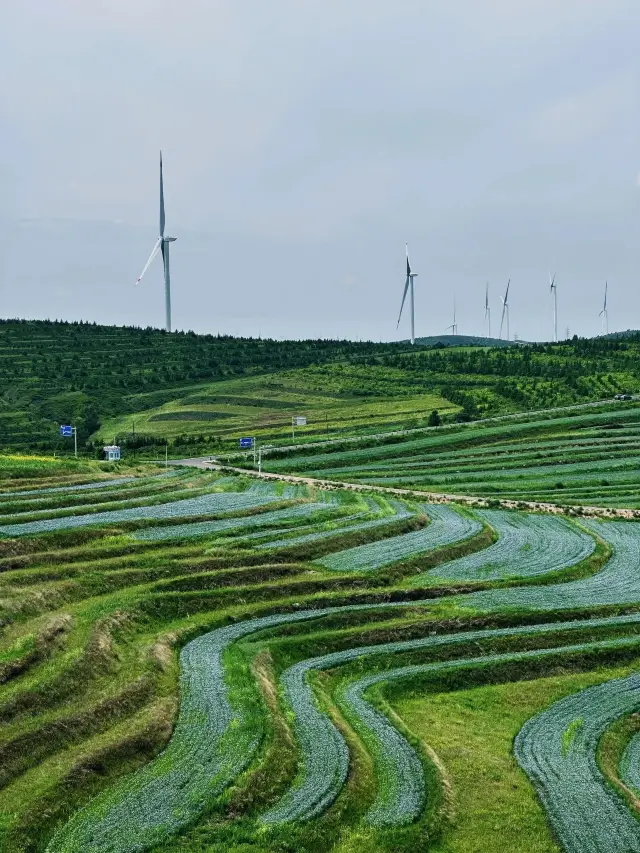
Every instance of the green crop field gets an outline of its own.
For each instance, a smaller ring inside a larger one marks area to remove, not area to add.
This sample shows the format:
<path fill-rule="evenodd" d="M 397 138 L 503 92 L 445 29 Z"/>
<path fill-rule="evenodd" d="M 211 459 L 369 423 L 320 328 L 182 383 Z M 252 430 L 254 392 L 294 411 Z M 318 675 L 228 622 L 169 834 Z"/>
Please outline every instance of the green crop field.
<path fill-rule="evenodd" d="M 528 500 L 615 507 L 640 507 L 640 405 L 633 400 L 576 405 L 568 408 L 499 417 L 478 422 L 412 430 L 401 434 L 290 448 L 273 448 L 265 457 L 265 471 L 292 472 L 330 480 L 517 501 Z"/>
<path fill-rule="evenodd" d="M 0 814 L 0 849 L 17 853 L 162 853 L 407 851 L 527 853 L 624 853 L 640 849 L 638 739 L 640 636 L 640 522 L 435 503 L 421 498 L 276 481 L 193 467 L 129 467 L 31 457 L 5 457 L 0 468 Z M 629 427 L 625 407 L 607 412 Z"/>
<path fill-rule="evenodd" d="M 4 389 L 0 400 L 0 696 L 0 850 L 15 853 L 429 853 L 640 853 L 640 401 L 612 399 L 640 389 L 639 335 L 545 345 L 491 346 L 481 339 L 418 345 L 320 341 L 276 342 L 74 324 L 2 321 L 0 329 Z M 261 478 L 237 439 L 249 434 L 263 446 Z M 98 462 L 100 446 L 115 439 L 124 447 L 122 463 Z M 57 430 L 64 422 L 78 426 L 79 458 Z M 291 418 L 298 414 L 309 422 L 291 434 Z"/>

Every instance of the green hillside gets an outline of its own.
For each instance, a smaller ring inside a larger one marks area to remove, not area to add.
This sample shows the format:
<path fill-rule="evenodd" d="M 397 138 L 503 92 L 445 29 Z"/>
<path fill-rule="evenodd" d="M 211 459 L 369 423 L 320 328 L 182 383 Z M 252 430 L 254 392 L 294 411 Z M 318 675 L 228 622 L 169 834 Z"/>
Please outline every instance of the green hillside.
<path fill-rule="evenodd" d="M 441 347 L 326 341 L 279 341 L 206 336 L 149 329 L 103 327 L 90 324 L 0 321 L 0 339 L 2 391 L 0 395 L 0 441 L 5 449 L 69 453 L 70 442 L 57 436 L 60 422 L 77 424 L 81 451 L 96 456 L 103 441 L 115 438 L 128 449 L 153 458 L 169 441 L 172 455 L 231 451 L 243 434 L 281 443 L 291 441 L 291 417 L 304 414 L 309 424 L 297 432 L 296 442 L 425 426 L 434 409 L 442 421 L 466 420 L 608 398 L 640 387 L 640 341 L 637 333 L 625 338 L 574 340 L 553 345 Z"/>

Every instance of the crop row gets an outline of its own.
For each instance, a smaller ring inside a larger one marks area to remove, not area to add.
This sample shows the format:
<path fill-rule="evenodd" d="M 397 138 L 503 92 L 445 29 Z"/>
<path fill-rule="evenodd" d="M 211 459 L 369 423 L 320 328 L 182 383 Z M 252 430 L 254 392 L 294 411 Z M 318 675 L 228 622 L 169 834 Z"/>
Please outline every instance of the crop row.
<path fill-rule="evenodd" d="M 630 740 L 622 756 L 620 763 L 620 779 L 630 788 L 634 791 L 636 795 L 640 795 L 640 733 L 636 733 Z"/>
<path fill-rule="evenodd" d="M 170 539 L 180 539 L 214 535 L 229 531 L 241 531 L 248 528 L 259 529 L 280 522 L 292 521 L 309 516 L 316 512 L 334 509 L 339 505 L 328 494 L 325 501 L 304 503 L 299 505 L 278 510 L 268 511 L 257 516 L 250 516 L 189 523 L 172 526 L 162 526 L 146 528 L 134 533 L 134 538 L 146 541 L 158 541 Z M 266 531 L 262 530 L 258 535 L 265 535 Z"/>
<path fill-rule="evenodd" d="M 555 571 L 573 566 L 594 552 L 596 541 L 567 520 L 557 516 L 528 514 L 496 510 L 478 510 L 477 514 L 485 520 L 498 534 L 498 540 L 486 549 L 446 563 L 436 569 L 412 579 L 416 584 L 433 576 L 449 580 L 486 580 L 514 576 L 533 576 Z"/>
<path fill-rule="evenodd" d="M 474 631 L 352 648 L 300 661 L 285 671 L 281 677 L 285 698 L 295 718 L 295 731 L 301 755 L 298 774 L 293 786 L 276 806 L 261 818 L 266 823 L 307 820 L 321 812 L 336 798 L 346 779 L 348 770 L 348 751 L 342 735 L 325 714 L 319 710 L 308 679 L 312 670 L 326 670 L 374 655 L 385 655 L 422 649 L 481 642 L 494 639 L 542 635 L 554 631 L 566 632 L 607 627 L 640 625 L 640 615 L 629 616 Z M 424 784 L 422 765 L 415 751 L 381 714 L 364 701 L 363 694 L 371 685 L 394 677 L 392 669 L 357 680 L 344 689 L 342 703 L 356 729 L 368 743 L 377 763 L 376 776 L 386 782 L 379 787 L 377 796 L 367 818 L 376 825 L 409 823 L 417 817 L 423 804 Z M 436 672 L 460 665 L 455 661 L 415 667 L 415 672 Z M 518 659 L 521 653 L 483 657 L 478 661 L 484 664 L 496 661 Z M 640 639 L 633 637 L 604 641 L 604 645 L 640 644 Z M 531 651 L 530 657 L 555 653 L 558 649 Z M 591 644 L 577 644 L 566 647 L 573 651 L 591 648 Z"/>
<path fill-rule="evenodd" d="M 379 527 L 411 516 L 415 513 L 403 502 L 394 499 L 384 503 L 391 508 L 391 513 L 379 514 L 383 511 L 380 505 L 371 499 L 367 499 L 371 511 L 352 516 L 352 520 L 360 516 L 364 519 L 356 523 L 325 530 L 317 530 L 313 532 L 288 538 L 280 538 L 263 543 L 259 547 L 268 549 L 307 544 L 351 532 L 359 532 Z M 372 511 L 378 513 L 378 517 L 371 518 Z"/>
<path fill-rule="evenodd" d="M 224 654 L 231 644 L 258 631 L 344 612 L 406 607 L 407 601 L 372 605 L 349 605 L 267 616 L 209 632 L 186 645 L 181 653 L 180 714 L 172 739 L 164 752 L 154 761 L 101 794 L 75 816 L 52 840 L 48 853 L 77 853 L 89 849 L 113 853 L 145 849 L 161 842 L 200 816 L 250 762 L 258 747 L 262 732 L 254 730 L 241 702 L 233 704 L 225 675 Z M 478 631 L 352 649 L 297 664 L 285 676 L 287 696 L 295 712 L 296 731 L 302 742 L 302 779 L 263 820 L 270 823 L 310 817 L 325 808 L 337 794 L 348 770 L 348 752 L 341 735 L 329 720 L 318 711 L 305 678 L 309 669 L 335 666 L 368 654 L 390 653 L 423 647 L 472 642 L 492 637 L 542 634 L 557 627 L 568 630 L 632 624 L 640 621 L 640 615 L 595 620 Z M 609 641 L 617 645 L 639 641 L 633 637 Z M 414 607 L 432 602 L 411 602 Z"/>
<path fill-rule="evenodd" d="M 41 495 L 89 490 L 114 487 L 139 479 L 130 475 L 125 477 L 113 478 L 78 484 L 32 489 L 19 489 L 12 491 L 0 492 L 0 497 L 20 498 L 24 496 Z"/>
<path fill-rule="evenodd" d="M 502 589 L 493 589 L 472 593 L 459 600 L 460 604 L 483 610 L 493 611 L 506 608 L 515 608 L 547 611 L 573 609 L 587 607 L 638 603 L 640 599 L 640 525 L 628 522 L 598 521 L 584 518 L 581 523 L 612 546 L 614 554 L 597 573 L 575 581 L 537 586 L 532 585 Z"/>
<path fill-rule="evenodd" d="M 252 487 L 243 492 L 214 492 L 191 498 L 154 505 L 128 508 L 119 510 L 98 512 L 85 515 L 71 516 L 14 524 L 0 525 L 0 534 L 7 536 L 18 536 L 36 534 L 91 525 L 99 525 L 150 519 L 170 519 L 249 509 L 270 503 L 285 497 L 277 495 L 271 485 L 266 489 L 262 483 L 257 487 Z"/>
<path fill-rule="evenodd" d="M 166 480 L 164 475 L 151 478 L 141 478 L 136 482 L 125 484 L 114 489 L 103 489 L 87 492 L 83 491 L 16 501 L 6 501 L 0 504 L 0 523 L 5 523 L 9 517 L 14 524 L 42 519 L 109 510 L 116 510 L 190 496 L 194 496 L 214 485 L 218 491 L 217 480 L 212 479 L 209 475 L 196 475 L 196 478 L 188 478 L 183 475 Z"/>
<path fill-rule="evenodd" d="M 528 721 L 518 734 L 514 746 L 516 759 L 533 783 L 556 833 L 567 853 L 640 853 L 640 833 L 637 821 L 621 798 L 608 786 L 597 764 L 596 755 L 599 740 L 610 724 L 618 718 L 640 708 L 640 675 L 635 674 L 629 677 L 608 682 L 587 689 L 561 700 Z"/>
<path fill-rule="evenodd" d="M 441 547 L 455 543 L 471 537 L 481 530 L 482 526 L 478 520 L 444 505 L 422 505 L 419 509 L 430 517 L 431 523 L 425 528 L 379 541 L 358 546 L 328 555 L 316 561 L 326 568 L 336 571 L 371 571 L 386 565 Z"/>

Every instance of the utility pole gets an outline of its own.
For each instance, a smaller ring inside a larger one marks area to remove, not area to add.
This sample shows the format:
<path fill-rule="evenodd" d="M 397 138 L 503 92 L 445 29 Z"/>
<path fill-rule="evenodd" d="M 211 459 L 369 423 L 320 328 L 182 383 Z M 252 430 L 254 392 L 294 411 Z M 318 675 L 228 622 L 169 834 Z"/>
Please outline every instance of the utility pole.
<path fill-rule="evenodd" d="M 262 456 L 263 452 L 267 450 L 272 449 L 273 445 L 261 445 L 258 450 L 258 473 L 262 473 Z"/>

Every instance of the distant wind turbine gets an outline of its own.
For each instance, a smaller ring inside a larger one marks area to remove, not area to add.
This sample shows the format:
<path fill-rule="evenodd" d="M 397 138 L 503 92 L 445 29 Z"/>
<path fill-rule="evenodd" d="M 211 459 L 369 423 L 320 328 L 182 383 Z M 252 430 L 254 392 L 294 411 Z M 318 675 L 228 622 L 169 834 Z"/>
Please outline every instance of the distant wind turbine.
<path fill-rule="evenodd" d="M 398 329 L 403 309 L 408 290 L 410 289 L 410 302 L 411 324 L 411 344 L 415 344 L 415 322 L 414 299 L 414 279 L 418 274 L 411 271 L 408 249 L 408 244 L 405 244 L 406 250 L 406 279 L 397 326 Z"/>
<path fill-rule="evenodd" d="M 445 329 L 445 332 L 451 329 L 453 335 L 457 335 L 457 330 L 458 328 L 456 320 L 456 299 L 454 293 L 453 302 L 453 322 L 450 326 Z"/>
<path fill-rule="evenodd" d="M 500 298 L 503 304 L 503 306 L 500 327 L 500 331 L 499 336 L 502 340 L 502 333 L 504 320 L 506 314 L 507 334 L 507 340 L 511 339 L 510 338 L 509 327 L 509 311 L 508 296 L 510 284 L 510 280 L 509 278 L 505 293 L 505 296 Z"/>
<path fill-rule="evenodd" d="M 558 342 L 557 312 L 557 286 L 555 283 L 555 272 L 552 277 L 549 273 L 550 288 L 550 292 L 553 296 L 554 304 L 554 342 Z"/>
<path fill-rule="evenodd" d="M 163 260 L 165 291 L 166 331 L 171 333 L 171 308 L 170 275 L 169 244 L 178 238 L 172 237 L 166 237 L 164 233 L 165 229 L 165 213 L 163 179 L 163 171 L 162 152 L 160 152 L 160 207 L 159 230 L 159 237 L 136 283 L 139 284 L 158 252 L 161 252 Z"/>
<path fill-rule="evenodd" d="M 491 311 L 489 303 L 489 286 L 488 281 L 486 285 L 485 300 L 485 321 L 488 325 L 488 338 L 491 338 Z"/>
<path fill-rule="evenodd" d="M 607 295 L 608 287 L 608 282 L 605 282 L 604 299 L 603 309 L 599 314 L 602 318 L 602 326 L 604 335 L 609 333 L 608 320 Z"/>

